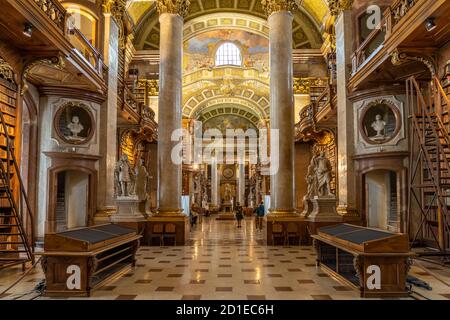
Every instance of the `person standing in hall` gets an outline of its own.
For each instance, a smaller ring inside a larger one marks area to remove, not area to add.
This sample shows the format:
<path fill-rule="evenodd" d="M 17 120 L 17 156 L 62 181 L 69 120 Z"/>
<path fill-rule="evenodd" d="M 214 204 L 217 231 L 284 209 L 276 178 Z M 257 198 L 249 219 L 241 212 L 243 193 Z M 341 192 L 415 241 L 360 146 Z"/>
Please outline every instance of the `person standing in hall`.
<path fill-rule="evenodd" d="M 236 214 L 235 214 L 237 222 L 237 227 L 240 228 L 243 226 L 241 224 L 244 217 L 243 214 L 243 209 L 239 202 L 237 202 L 236 207 Z"/>
<path fill-rule="evenodd" d="M 256 210 L 256 227 L 258 230 L 262 230 L 262 224 L 265 211 L 264 204 L 262 200 Z"/>

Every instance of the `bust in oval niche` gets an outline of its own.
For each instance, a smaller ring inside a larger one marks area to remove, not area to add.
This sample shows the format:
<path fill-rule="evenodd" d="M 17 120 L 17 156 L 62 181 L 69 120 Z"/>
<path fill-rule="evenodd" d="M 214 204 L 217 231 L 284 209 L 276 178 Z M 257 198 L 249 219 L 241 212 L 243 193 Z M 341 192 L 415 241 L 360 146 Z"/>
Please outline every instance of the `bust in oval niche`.
<path fill-rule="evenodd" d="M 82 144 L 87 142 L 91 139 L 94 132 L 94 119 L 88 107 L 83 104 L 75 103 L 70 102 L 61 107 L 58 111 L 55 118 L 55 129 L 59 137 L 65 142 L 71 144 Z"/>
<path fill-rule="evenodd" d="M 400 127 L 398 110 L 390 105 L 390 103 L 384 100 L 379 101 L 375 101 L 368 105 L 364 111 L 362 116 L 361 127 L 364 139 L 369 143 L 376 144 L 386 143 L 396 136 Z"/>

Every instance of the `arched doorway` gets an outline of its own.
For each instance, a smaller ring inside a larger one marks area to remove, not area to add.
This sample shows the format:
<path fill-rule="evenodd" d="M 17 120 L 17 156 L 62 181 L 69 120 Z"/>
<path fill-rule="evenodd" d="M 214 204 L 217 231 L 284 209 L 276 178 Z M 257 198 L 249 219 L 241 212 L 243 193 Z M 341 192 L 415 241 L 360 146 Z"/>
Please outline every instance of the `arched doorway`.
<path fill-rule="evenodd" d="M 49 178 L 48 183 L 49 187 L 48 202 L 48 207 L 46 221 L 46 232 L 49 233 L 61 231 L 68 229 L 92 225 L 96 208 L 98 171 L 95 168 L 95 164 L 99 159 L 96 157 L 71 154 L 45 153 L 55 161 L 54 165 L 48 170 Z"/>
<path fill-rule="evenodd" d="M 398 231 L 400 218 L 399 211 L 399 200 L 397 186 L 397 177 L 396 172 L 389 170 L 374 170 L 365 174 L 364 178 L 365 182 L 365 195 L 364 206 L 367 226 L 369 227 L 387 230 Z"/>
<path fill-rule="evenodd" d="M 57 172 L 57 190 L 55 212 L 56 232 L 60 232 L 69 229 L 88 226 L 89 218 L 88 214 L 89 210 L 89 174 L 83 171 L 71 170 Z"/>

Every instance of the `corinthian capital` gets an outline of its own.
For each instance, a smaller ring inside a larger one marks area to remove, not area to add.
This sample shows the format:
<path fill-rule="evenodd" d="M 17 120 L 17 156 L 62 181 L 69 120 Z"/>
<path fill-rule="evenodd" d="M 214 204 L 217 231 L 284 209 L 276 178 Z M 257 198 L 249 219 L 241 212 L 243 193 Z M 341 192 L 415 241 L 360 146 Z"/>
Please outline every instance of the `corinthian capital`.
<path fill-rule="evenodd" d="M 189 0 L 157 0 L 156 5 L 157 3 L 157 7 L 159 14 L 167 13 L 176 14 L 177 14 L 183 17 L 185 17 L 188 13 L 190 2 Z"/>
<path fill-rule="evenodd" d="M 293 11 L 296 6 L 296 1 L 294 0 L 261 0 L 261 3 L 263 7 L 267 14 L 268 15 L 270 15 L 275 12 L 282 11 Z"/>
<path fill-rule="evenodd" d="M 126 0 L 103 0 L 103 10 L 105 13 L 109 13 L 113 16 L 117 18 L 122 16 L 126 9 Z"/>
<path fill-rule="evenodd" d="M 331 15 L 335 16 L 339 15 L 342 11 L 347 10 L 352 10 L 353 0 L 328 0 L 328 5 Z"/>

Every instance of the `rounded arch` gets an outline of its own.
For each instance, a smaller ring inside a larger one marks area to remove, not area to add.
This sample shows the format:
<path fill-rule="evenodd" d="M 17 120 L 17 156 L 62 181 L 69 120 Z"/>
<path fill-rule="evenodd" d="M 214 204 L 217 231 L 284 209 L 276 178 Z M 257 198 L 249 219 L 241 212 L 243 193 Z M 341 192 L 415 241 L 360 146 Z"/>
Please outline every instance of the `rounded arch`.
<path fill-rule="evenodd" d="M 70 15 L 67 21 L 68 29 L 77 28 L 95 48 L 99 42 L 99 22 L 100 18 L 94 11 L 87 7 L 82 4 L 77 3 L 73 2 L 63 2 L 62 4 Z"/>
<path fill-rule="evenodd" d="M 205 5 L 205 0 L 191 1 L 189 13 L 185 19 L 184 35 L 185 39 L 191 37 L 200 32 L 209 31 L 216 29 L 239 29 L 253 32 L 263 34 L 268 38 L 268 31 L 267 16 L 263 9 L 260 1 L 253 1 L 245 5 L 240 1 L 236 1 L 229 7 L 211 2 Z M 322 41 L 321 29 L 323 18 L 315 19 L 314 6 L 301 6 L 294 12 L 293 35 L 293 48 L 320 48 Z M 144 11 L 135 28 L 135 45 L 138 50 L 147 49 L 159 49 L 159 27 L 157 10 L 153 6 Z"/>
<path fill-rule="evenodd" d="M 215 66 L 225 66 L 229 65 L 238 66 L 242 66 L 242 57 L 241 48 L 236 44 L 230 41 L 224 41 L 219 43 L 214 53 L 215 61 Z"/>
<path fill-rule="evenodd" d="M 195 118 L 198 114 L 198 113 L 215 106 L 223 104 L 234 104 L 251 111 L 259 118 L 269 118 L 270 110 L 270 105 L 268 95 L 259 95 L 254 91 L 245 87 L 244 90 L 240 90 L 239 94 L 234 94 L 233 96 L 229 96 L 218 94 L 217 90 L 211 89 L 203 90 L 202 93 L 203 101 L 197 101 L 198 95 L 194 95 L 189 99 L 186 102 L 183 107 L 183 116 L 187 118 Z"/>
<path fill-rule="evenodd" d="M 252 109 L 247 107 L 247 106 L 236 103 L 218 103 L 210 106 L 198 109 L 192 116 L 193 119 L 201 120 L 205 121 L 221 115 L 233 115 L 238 116 L 247 120 L 254 124 L 256 128 L 260 120 L 265 118 L 262 115 L 256 112 Z"/>

